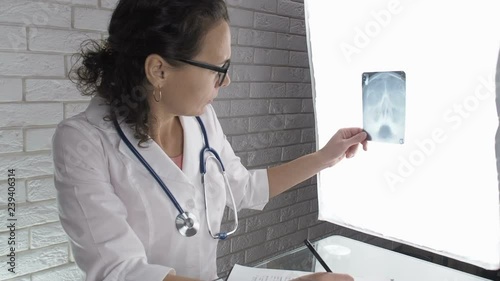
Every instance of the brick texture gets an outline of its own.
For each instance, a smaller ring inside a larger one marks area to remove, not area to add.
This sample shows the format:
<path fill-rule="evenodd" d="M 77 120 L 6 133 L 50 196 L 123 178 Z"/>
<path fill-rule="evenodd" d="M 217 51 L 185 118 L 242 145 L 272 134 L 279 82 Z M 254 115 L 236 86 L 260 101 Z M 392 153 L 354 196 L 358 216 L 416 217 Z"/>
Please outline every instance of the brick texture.
<path fill-rule="evenodd" d="M 51 159 L 51 139 L 57 124 L 62 120 L 80 113 L 88 106 L 89 98 L 81 96 L 73 83 L 68 80 L 67 73 L 75 62 L 71 56 L 83 40 L 106 38 L 109 19 L 118 0 L 0 0 L 0 51 L 0 171 L 15 168 L 19 178 L 16 183 L 16 199 L 19 206 L 17 214 L 17 247 L 18 269 L 15 275 L 4 270 L 0 271 L 0 280 L 29 281 L 62 280 L 83 280 L 82 273 L 75 264 L 66 236 L 59 222 Z M 280 164 L 313 151 L 315 147 L 314 120 L 308 56 L 307 51 L 303 1 L 275 0 L 226 0 L 231 20 L 232 66 L 229 72 L 233 84 L 221 90 L 214 106 L 225 133 L 241 162 L 249 168 L 264 168 Z M 317 221 L 316 181 L 311 179 L 270 200 L 263 211 L 245 210 L 240 211 L 240 227 L 233 237 L 219 243 L 217 264 L 220 276 L 228 272 L 234 263 L 252 264 L 301 245 L 304 238 L 315 239 L 329 234 L 338 228 Z M 8 182 L 0 177 L 0 207 L 6 207 Z M 231 212 L 226 212 L 222 227 L 230 227 L 234 218 Z M 0 263 L 5 265 L 7 249 L 5 242 L 0 247 Z M 8 233 L 4 230 L 0 232 L 0 241 L 6 241 Z M 6 212 L 0 212 L 0 221 L 6 221 Z"/>

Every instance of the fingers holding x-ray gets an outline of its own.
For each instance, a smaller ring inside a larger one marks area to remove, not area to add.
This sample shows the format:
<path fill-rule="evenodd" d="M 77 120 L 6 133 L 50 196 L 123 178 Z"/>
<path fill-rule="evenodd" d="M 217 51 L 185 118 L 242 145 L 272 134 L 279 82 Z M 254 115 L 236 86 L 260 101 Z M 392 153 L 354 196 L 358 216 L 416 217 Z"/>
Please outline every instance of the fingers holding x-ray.
<path fill-rule="evenodd" d="M 392 71 L 390 72 L 363 72 L 362 79 L 363 109 L 363 126 L 368 135 L 368 139 L 372 141 L 404 144 L 405 123 L 406 101 L 406 80 L 404 71 Z"/>

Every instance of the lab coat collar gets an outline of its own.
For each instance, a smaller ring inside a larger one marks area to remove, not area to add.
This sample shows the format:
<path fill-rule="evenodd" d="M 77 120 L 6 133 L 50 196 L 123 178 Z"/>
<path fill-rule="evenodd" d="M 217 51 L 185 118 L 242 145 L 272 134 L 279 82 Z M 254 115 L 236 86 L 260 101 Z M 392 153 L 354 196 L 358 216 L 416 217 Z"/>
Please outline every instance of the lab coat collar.
<path fill-rule="evenodd" d="M 203 139 L 200 127 L 198 123 L 194 117 L 186 116 L 179 116 L 184 133 L 183 160 L 182 170 L 174 163 L 155 141 L 151 139 L 141 145 L 144 147 L 138 147 L 138 140 L 134 138 L 134 131 L 129 125 L 124 122 L 124 117 L 119 118 L 118 122 L 125 135 L 132 144 L 159 176 L 167 183 L 167 181 L 175 181 L 181 183 L 188 183 L 194 187 L 194 181 L 199 179 L 199 153 L 203 146 Z M 151 176 L 149 172 L 140 161 L 133 153 L 127 145 L 119 136 L 112 122 L 103 120 L 103 117 L 109 113 L 110 106 L 105 104 L 105 99 L 98 96 L 94 96 L 85 112 L 90 123 L 102 130 L 115 134 L 119 139 L 118 150 L 132 160 L 135 164 L 140 166 L 140 170 Z"/>

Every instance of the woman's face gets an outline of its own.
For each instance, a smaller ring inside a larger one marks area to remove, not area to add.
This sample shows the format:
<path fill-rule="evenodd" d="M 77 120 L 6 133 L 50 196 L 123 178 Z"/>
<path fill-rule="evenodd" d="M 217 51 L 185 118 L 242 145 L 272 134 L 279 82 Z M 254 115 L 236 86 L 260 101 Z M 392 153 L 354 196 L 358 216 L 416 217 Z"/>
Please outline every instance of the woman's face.
<path fill-rule="evenodd" d="M 200 115 L 204 112 L 206 105 L 212 102 L 218 94 L 219 87 L 227 86 L 231 82 L 228 74 L 220 86 L 218 82 L 219 78 L 218 72 L 187 64 L 185 64 L 177 69 L 167 65 L 161 68 L 164 72 L 164 79 L 160 81 L 162 96 L 160 103 L 161 110 L 165 113 L 176 115 L 193 116 Z M 230 28 L 226 21 L 222 20 L 211 29 L 208 32 L 202 41 L 201 52 L 196 56 L 191 60 L 222 67 L 226 61 L 230 59 L 231 53 L 231 43 Z M 158 85 L 156 85 L 156 96 L 159 96 L 158 89 Z M 155 103 L 154 98 L 149 101 Z"/>

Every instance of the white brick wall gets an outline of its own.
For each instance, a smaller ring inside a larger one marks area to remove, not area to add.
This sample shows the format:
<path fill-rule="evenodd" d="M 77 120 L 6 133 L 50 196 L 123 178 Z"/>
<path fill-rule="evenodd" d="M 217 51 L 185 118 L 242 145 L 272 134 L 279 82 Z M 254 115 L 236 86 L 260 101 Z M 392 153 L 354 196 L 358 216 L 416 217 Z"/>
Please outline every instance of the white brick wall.
<path fill-rule="evenodd" d="M 25 146 L 26 151 L 51 150 L 51 140 L 55 130 L 54 128 L 50 128 L 46 129 L 44 128 L 36 129 L 28 129 L 24 132 L 26 133 L 25 138 L 26 139 Z"/>
<path fill-rule="evenodd" d="M 51 199 L 56 199 L 56 194 L 54 185 L 54 181 L 53 177 L 47 177 L 38 179 L 28 180 L 26 185 L 27 189 L 27 201 L 33 202 Z"/>
<path fill-rule="evenodd" d="M 0 133 L 0 153 L 11 152 L 21 152 L 23 149 L 23 141 L 22 130 L 1 130 Z"/>
<path fill-rule="evenodd" d="M 68 5 L 62 5 L 48 1 L 39 1 L 15 0 L 0 0 L 0 21 L 11 24 L 22 24 L 26 26 L 44 26 L 70 28 L 71 23 L 71 7 Z"/>
<path fill-rule="evenodd" d="M 56 55 L 34 54 L 15 52 L 0 52 L 0 61 L 2 62 L 0 65 L 0 75 L 11 76 L 27 76 L 31 77 L 36 76 L 55 76 L 63 78 L 64 74 L 64 57 Z"/>
<path fill-rule="evenodd" d="M 100 3 L 101 3 L 101 7 L 109 9 L 114 9 L 114 8 L 116 5 L 118 1 L 116 0 L 101 0 Z"/>
<path fill-rule="evenodd" d="M 0 32 L 3 36 L 0 39 L 0 48 L 2 49 L 23 50 L 27 50 L 27 42 L 25 38 L 26 34 L 26 28 L 17 26 L 0 26 Z"/>
<path fill-rule="evenodd" d="M 2 78 L 0 78 L 0 102 L 17 101 L 21 101 L 23 93 L 22 92 L 22 79 Z"/>
<path fill-rule="evenodd" d="M 67 67 L 67 57 L 76 51 L 81 41 L 87 38 L 101 38 L 102 17 L 110 14 L 109 10 L 99 11 L 98 18 L 89 21 L 89 26 L 75 20 L 75 15 L 83 15 L 82 8 L 97 8 L 99 0 L 73 0 L 39 1 L 0 0 L 0 33 L 5 36 L 0 37 L 0 167 L 4 176 L 0 178 L 0 220 L 5 223 L 7 219 L 7 192 L 8 186 L 6 174 L 7 169 L 16 168 L 16 275 L 7 271 L 8 238 L 10 234 L 4 226 L 0 231 L 0 280 L 26 281 L 31 280 L 79 280 L 80 271 L 71 260 L 69 246 L 66 235 L 60 226 L 53 182 L 53 169 L 50 152 L 51 140 L 55 127 L 63 118 L 83 109 L 89 99 L 79 95 L 73 84 L 66 79 Z M 106 1 L 106 5 L 111 5 L 111 1 Z"/>
<path fill-rule="evenodd" d="M 91 98 L 80 95 L 72 82 L 68 80 L 56 80 L 34 79 L 26 79 L 25 91 L 25 95 L 26 101 L 87 101 Z"/>
<path fill-rule="evenodd" d="M 109 24 L 109 20 L 112 12 L 110 11 L 98 9 L 88 8 L 78 8 L 78 7 L 74 9 L 74 27 L 78 29 L 101 31 L 106 32 Z"/>
<path fill-rule="evenodd" d="M 71 53 L 79 47 L 80 43 L 86 39 L 99 39 L 101 36 L 97 33 L 89 33 L 73 30 L 71 31 L 54 29 L 36 28 L 28 28 L 28 38 L 29 50 L 34 51 L 66 53 Z M 108 16 L 109 12 L 105 14 Z"/>
<path fill-rule="evenodd" d="M 16 256 L 16 273 L 14 274 L 7 271 L 7 257 L 4 255 L 0 257 L 0 277 L 3 280 L 7 280 L 13 277 L 20 276 L 39 271 L 63 265 L 68 263 L 68 248 L 67 243 L 63 243 L 37 249 L 29 250 L 17 253 Z"/>
<path fill-rule="evenodd" d="M 51 159 L 50 142 L 57 123 L 82 111 L 87 107 L 89 98 L 81 96 L 73 84 L 67 78 L 67 73 L 74 62 L 71 57 L 83 40 L 105 38 L 110 16 L 118 0 L 0 0 L 0 38 L 0 171 L 16 168 L 17 227 L 16 275 L 6 271 L 8 233 L 5 228 L 0 229 L 0 280 L 28 281 L 81 280 L 81 272 L 75 265 L 67 239 L 59 222 Z M 233 82 L 230 87 L 223 89 L 214 105 L 228 139 L 244 165 L 252 168 L 272 166 L 310 152 L 314 149 L 314 120 L 312 109 L 310 76 L 306 45 L 303 0 L 227 0 L 231 20 L 232 59 L 233 65 L 230 74 Z M 243 210 L 240 214 L 240 228 L 234 237 L 220 243 L 218 254 L 218 270 L 223 274 L 235 263 L 251 264 L 275 254 L 299 246 L 306 237 L 312 239 L 326 235 L 336 228 L 317 222 L 316 182 L 313 178 L 271 200 L 263 212 Z M 8 184 L 5 177 L 0 178 L 0 208 L 6 209 Z M 223 227 L 231 225 L 232 215 L 227 211 Z M 6 222 L 6 211 L 1 211 L 0 221 Z"/>

